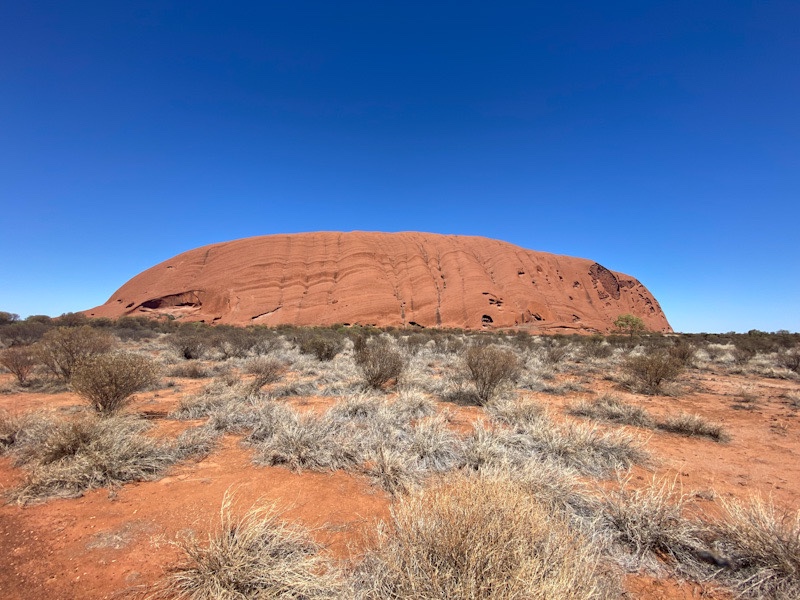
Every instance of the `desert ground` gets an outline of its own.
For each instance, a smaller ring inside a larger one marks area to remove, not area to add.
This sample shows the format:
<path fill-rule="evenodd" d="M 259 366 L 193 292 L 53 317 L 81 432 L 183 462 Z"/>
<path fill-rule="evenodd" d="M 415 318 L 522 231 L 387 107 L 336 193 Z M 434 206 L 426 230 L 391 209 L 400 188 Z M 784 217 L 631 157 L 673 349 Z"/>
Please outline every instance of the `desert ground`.
<path fill-rule="evenodd" d="M 521 333 L 341 328 L 231 328 L 148 323 L 144 318 L 118 321 L 55 323 L 24 335 L 6 329 L 3 349 L 32 348 L 30 372 L 23 382 L 7 370 L 0 375 L 0 589 L 4 598 L 66 599 L 157 598 L 797 598 L 800 591 L 800 379 L 796 367 L 797 335 L 752 333 L 748 335 L 531 336 Z M 90 387 L 102 363 L 91 361 L 108 354 L 143 357 L 151 376 L 143 388 L 109 408 Z M 53 358 L 55 331 L 74 336 L 106 336 L 96 355 L 80 358 L 68 376 Z"/>

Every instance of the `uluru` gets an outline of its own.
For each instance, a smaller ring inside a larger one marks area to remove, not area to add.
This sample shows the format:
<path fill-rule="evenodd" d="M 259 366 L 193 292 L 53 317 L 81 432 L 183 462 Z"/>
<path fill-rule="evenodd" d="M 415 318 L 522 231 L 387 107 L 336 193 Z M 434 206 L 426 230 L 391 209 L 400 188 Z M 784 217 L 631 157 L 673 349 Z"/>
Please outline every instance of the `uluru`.
<path fill-rule="evenodd" d="M 254 237 L 209 245 L 184 252 L 131 278 L 104 304 L 85 312 L 90 316 L 116 318 L 129 315 L 170 316 L 181 320 L 240 325 L 358 325 L 478 329 L 517 328 L 536 333 L 581 332 L 609 332 L 619 314 L 630 314 L 640 317 L 651 331 L 668 332 L 672 330 L 655 297 L 635 278 L 609 269 L 590 260 L 525 249 L 506 242 L 480 237 L 410 232 L 315 232 Z"/>

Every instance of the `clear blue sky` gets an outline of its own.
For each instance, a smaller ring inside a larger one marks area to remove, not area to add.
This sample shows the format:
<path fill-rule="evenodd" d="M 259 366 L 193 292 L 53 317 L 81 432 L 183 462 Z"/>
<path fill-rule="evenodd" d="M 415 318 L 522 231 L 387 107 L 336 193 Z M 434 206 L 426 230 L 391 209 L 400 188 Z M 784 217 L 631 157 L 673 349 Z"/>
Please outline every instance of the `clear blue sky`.
<path fill-rule="evenodd" d="M 532 249 L 589 258 L 640 279 L 656 295 L 674 328 L 681 331 L 800 330 L 800 5 L 797 1 L 587 2 L 354 2 L 342 1 L 178 2 L 39 2 L 34 0 L 0 5 L 0 311 L 56 315 L 100 305 L 131 276 L 176 254 L 204 244 L 263 234 L 321 230 L 421 231 L 488 236 Z"/>

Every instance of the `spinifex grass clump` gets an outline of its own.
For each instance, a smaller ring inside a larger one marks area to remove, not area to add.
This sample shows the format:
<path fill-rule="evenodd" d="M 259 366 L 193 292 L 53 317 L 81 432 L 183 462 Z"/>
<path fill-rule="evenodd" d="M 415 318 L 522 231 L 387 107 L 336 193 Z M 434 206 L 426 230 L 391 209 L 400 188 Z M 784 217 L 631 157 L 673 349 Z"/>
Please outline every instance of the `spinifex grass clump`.
<path fill-rule="evenodd" d="M 605 431 L 583 424 L 557 424 L 544 409 L 536 404 L 521 400 L 511 400 L 490 405 L 490 413 L 495 421 L 511 429 L 483 430 L 479 436 L 467 440 L 473 456 L 480 449 L 487 453 L 486 459 L 493 453 L 500 452 L 504 459 L 517 464 L 523 464 L 530 460 L 548 461 L 574 469 L 583 474 L 601 477 L 619 469 L 628 470 L 632 465 L 646 463 L 649 457 L 640 438 L 625 431 Z M 481 444 L 475 446 L 480 437 Z"/>
<path fill-rule="evenodd" d="M 171 569 L 171 573 L 157 585 L 148 598 L 181 599 L 189 600 L 252 599 L 316 600 L 341 597 L 342 580 L 333 565 L 321 552 L 321 548 L 302 525 L 284 520 L 280 511 L 273 506 L 255 506 L 240 516 L 233 515 L 232 496 L 227 493 L 221 506 L 219 527 L 202 541 L 188 535 L 175 543 L 184 551 L 183 561 Z"/>
<path fill-rule="evenodd" d="M 721 424 L 712 422 L 698 415 L 682 412 L 676 415 L 667 417 L 662 421 L 657 424 L 657 428 L 672 433 L 683 435 L 690 437 L 706 437 L 718 442 L 726 442 L 730 441 L 730 436 L 725 430 Z"/>
<path fill-rule="evenodd" d="M 592 401 L 582 401 L 570 406 L 568 410 L 569 414 L 602 421 L 645 428 L 650 428 L 654 427 L 654 421 L 647 411 L 640 407 L 626 403 L 614 396 L 604 395 Z"/>
<path fill-rule="evenodd" d="M 100 417 L 90 414 L 72 420 L 41 416 L 25 419 L 16 429 L 13 442 L 9 450 L 17 465 L 22 466 L 27 473 L 25 483 L 10 494 L 14 500 L 23 503 L 55 497 L 75 497 L 92 488 L 120 485 L 126 482 L 153 479 L 173 464 L 188 457 L 205 455 L 212 450 L 214 433 L 207 429 L 189 429 L 175 440 L 160 441 L 144 434 L 151 425 L 134 417 L 118 416 Z"/>
<path fill-rule="evenodd" d="M 381 600 L 387 598 L 414 598 L 420 600 L 524 599 L 597 600 L 618 597 L 616 578 L 598 560 L 600 553 L 590 540 L 572 529 L 565 519 L 534 499 L 519 485 L 506 478 L 457 477 L 398 500 L 393 507 L 390 526 L 380 529 L 375 543 L 352 578 L 352 597 L 364 600 Z"/>
<path fill-rule="evenodd" d="M 724 518 L 710 525 L 709 530 L 715 541 L 715 548 L 726 560 L 727 568 L 718 571 L 715 575 L 745 597 L 758 599 L 785 600 L 800 598 L 800 511 L 783 510 L 770 501 L 755 497 L 749 501 L 723 500 Z"/>
<path fill-rule="evenodd" d="M 656 570 L 663 561 L 679 572 L 697 574 L 699 566 L 698 554 L 704 548 L 698 525 L 684 516 L 685 507 L 689 498 L 679 487 L 675 479 L 658 481 L 654 479 L 651 484 L 640 487 L 633 487 L 628 480 L 621 480 L 618 487 L 605 492 L 601 508 L 602 520 L 597 523 L 609 532 L 616 550 L 621 553 L 622 562 L 635 569 L 645 567 Z"/>

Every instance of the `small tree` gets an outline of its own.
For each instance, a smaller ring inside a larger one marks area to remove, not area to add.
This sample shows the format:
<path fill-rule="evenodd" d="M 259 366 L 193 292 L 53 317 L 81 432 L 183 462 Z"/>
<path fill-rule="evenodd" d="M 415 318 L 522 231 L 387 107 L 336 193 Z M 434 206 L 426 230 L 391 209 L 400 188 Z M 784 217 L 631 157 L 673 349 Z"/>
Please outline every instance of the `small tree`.
<path fill-rule="evenodd" d="M 637 334 L 647 331 L 647 328 L 643 320 L 639 317 L 629 314 L 623 314 L 618 316 L 613 325 L 620 331 L 626 333 L 631 337 Z"/>
<path fill-rule="evenodd" d="M 477 395 L 480 400 L 481 404 L 485 404 L 493 397 L 500 386 L 514 381 L 519 377 L 521 369 L 521 362 L 517 355 L 512 350 L 492 345 L 472 346 L 468 348 L 464 357 L 464 363 L 470 379 L 475 386 Z"/>
<path fill-rule="evenodd" d="M 42 363 L 55 375 L 65 381 L 69 382 L 76 367 L 83 361 L 91 357 L 110 351 L 115 343 L 112 334 L 85 325 L 80 327 L 59 327 L 45 333 L 38 345 L 38 356 Z"/>
<path fill-rule="evenodd" d="M 71 386 L 76 393 L 89 401 L 93 408 L 102 414 L 114 413 L 126 404 L 132 394 L 156 383 L 158 379 L 158 368 L 156 363 L 148 357 L 132 353 L 119 352 L 95 356 L 85 360 L 76 368 L 71 381 Z"/>
<path fill-rule="evenodd" d="M 4 311 L 0 311 L 0 326 L 12 323 L 19 321 L 19 315 L 15 313 L 12 313 Z"/>
<path fill-rule="evenodd" d="M 0 354 L 0 364 L 11 372 L 17 378 L 19 385 L 26 385 L 29 376 L 34 369 L 37 363 L 36 356 L 32 349 L 28 346 L 6 348 Z"/>

